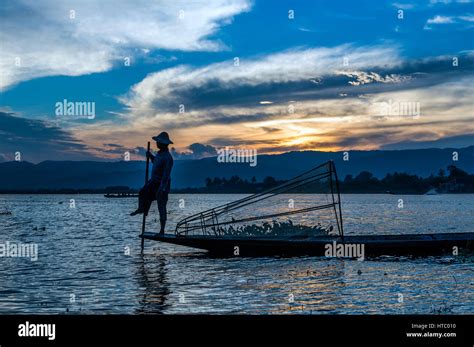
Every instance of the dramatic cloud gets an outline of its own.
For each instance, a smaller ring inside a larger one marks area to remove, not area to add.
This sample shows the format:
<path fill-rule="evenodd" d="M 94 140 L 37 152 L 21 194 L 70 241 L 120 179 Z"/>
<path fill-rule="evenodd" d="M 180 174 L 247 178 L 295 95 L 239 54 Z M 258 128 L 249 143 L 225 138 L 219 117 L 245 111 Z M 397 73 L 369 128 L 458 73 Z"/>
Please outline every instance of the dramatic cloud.
<path fill-rule="evenodd" d="M 0 111 L 0 161 L 10 161 L 15 160 L 15 155 L 18 151 L 21 156 L 21 160 L 35 163 L 47 160 L 123 160 L 126 154 L 129 155 L 130 160 L 142 160 L 146 152 L 145 148 L 137 146 L 132 143 L 128 146 L 117 143 L 105 143 L 87 144 L 76 136 L 80 133 L 81 129 L 67 129 L 61 128 L 48 121 L 23 118 L 11 112 L 6 112 Z"/>
<path fill-rule="evenodd" d="M 173 148 L 172 150 L 174 158 L 179 160 L 186 159 L 198 159 L 206 157 L 217 156 L 217 151 L 215 147 L 209 145 L 205 145 L 200 143 L 193 143 L 186 148 L 188 149 L 184 152 L 178 152 Z"/>
<path fill-rule="evenodd" d="M 103 72 L 112 68 L 114 64 L 123 64 L 124 56 L 145 55 L 154 49 L 192 51 L 215 51 L 225 48 L 223 43 L 209 39 L 221 25 L 229 24 L 234 16 L 251 8 L 248 0 L 214 0 L 204 6 L 199 2 L 191 1 L 165 0 L 154 2 L 145 0 L 127 1 L 98 1 L 81 0 L 70 1 L 44 0 L 40 1 L 28 0 L 3 0 L 0 15 L 1 28 L 0 41 L 2 52 L 0 59 L 0 90 L 19 82 L 43 76 L 60 75 L 75 76 L 97 72 Z"/>
<path fill-rule="evenodd" d="M 2 116 L 10 119 L 2 134 L 0 159 L 10 158 L 18 143 L 33 144 L 11 127 L 40 129 L 45 134 L 34 152 L 30 146 L 30 152 L 48 159 L 62 158 L 66 155 L 118 159 L 127 151 L 136 159 L 143 155 L 145 142 L 161 131 L 168 129 L 175 143 L 174 156 L 181 159 L 199 158 L 214 155 L 217 146 L 251 146 L 263 153 L 302 149 L 336 150 L 343 149 L 373 149 L 414 139 L 425 143 L 474 131 L 472 93 L 474 57 L 468 34 L 473 22 L 472 11 L 462 3 L 447 7 L 448 0 L 419 3 L 404 1 L 380 5 L 393 19 L 394 7 L 416 13 L 418 20 L 404 26 L 405 30 L 416 30 L 417 35 L 396 37 L 382 25 L 379 31 L 372 31 L 387 13 L 374 8 L 373 16 L 356 17 L 334 13 L 330 25 L 318 21 L 316 16 L 302 16 L 275 31 L 275 37 L 263 30 L 269 40 L 262 43 L 263 36 L 251 34 L 263 25 L 260 9 L 236 22 L 230 30 L 218 31 L 221 27 L 230 24 L 237 15 L 250 10 L 251 0 L 215 0 L 204 6 L 202 1 L 169 0 L 157 1 L 62 1 L 4 0 L 0 12 L 0 42 L 2 53 L 0 60 L 0 88 L 5 89 L 17 83 L 43 76 L 63 75 L 74 76 L 106 71 L 123 64 L 124 57 L 130 56 L 137 68 L 86 78 L 49 78 L 38 82 L 45 99 L 20 95 L 30 84 L 7 91 L 4 106 L 45 119 L 48 111 L 31 111 L 28 105 L 44 103 L 65 84 L 71 83 L 80 95 L 87 81 L 98 80 L 99 88 L 91 88 L 91 95 L 108 94 L 95 122 L 66 124 L 67 130 L 39 121 L 30 121 L 6 113 Z M 269 7 L 266 13 L 272 22 L 276 15 L 286 22 L 286 13 Z M 365 20 L 368 24 L 356 28 L 347 36 L 354 20 Z M 325 42 L 332 47 L 301 46 L 301 44 L 315 45 Z M 421 31 L 424 22 L 427 29 L 443 29 L 437 32 Z M 421 57 L 428 50 L 439 57 Z M 340 45 L 342 39 L 355 40 L 350 44 Z M 165 62 L 157 67 L 146 63 L 151 62 Z M 460 36 L 448 37 L 452 30 Z M 234 52 L 215 52 L 233 48 Z M 101 112 L 114 117 L 101 117 Z M 280 36 L 286 38 L 275 45 Z"/>
<path fill-rule="evenodd" d="M 382 146 L 382 149 L 386 149 L 390 150 L 397 149 L 412 149 L 435 148 L 461 148 L 470 146 L 474 146 L 474 134 L 466 134 L 464 135 L 460 135 L 443 138 L 438 138 L 434 137 L 434 140 L 426 141 L 416 141 L 410 140 L 392 144 Z"/>
<path fill-rule="evenodd" d="M 402 76 L 394 74 L 386 75 L 387 76 L 382 76 L 374 72 L 369 73 L 361 71 L 340 71 L 335 74 L 343 75 L 354 78 L 356 81 L 349 81 L 348 83 L 355 86 L 362 85 L 374 82 L 387 83 L 397 83 L 409 80 L 412 77 L 408 76 Z"/>
<path fill-rule="evenodd" d="M 12 113 L 0 112 L 0 156 L 5 160 L 15 160 L 15 153 L 19 152 L 22 160 L 37 162 L 44 160 L 79 160 L 92 159 L 95 157 L 89 154 L 86 145 L 74 137 L 70 132 L 51 125 L 43 121 L 21 118 L 14 115 Z"/>
<path fill-rule="evenodd" d="M 457 56 L 460 64 L 453 66 L 451 57 L 438 57 L 414 61 L 404 61 L 394 47 L 360 47 L 356 49 L 347 45 L 338 47 L 288 51 L 241 62 L 241 66 L 235 66 L 230 62 L 218 63 L 198 68 L 179 66 L 148 75 L 144 80 L 134 86 L 121 100 L 128 108 L 130 122 L 140 123 L 153 119 L 170 128 L 195 126 L 212 123 L 225 124 L 266 120 L 276 115 L 293 113 L 292 109 L 297 109 L 299 115 L 331 114 L 335 116 L 343 114 L 360 114 L 359 96 L 430 87 L 461 78 L 467 74 L 472 74 L 471 67 L 474 63 L 474 54 L 468 52 Z M 340 98 L 357 99 L 349 104 Z M 338 100 L 330 104 L 324 100 Z M 185 113 L 179 113 L 180 106 Z"/>
<path fill-rule="evenodd" d="M 146 149 L 142 147 L 129 148 L 119 144 L 114 144 L 110 143 L 108 144 L 104 144 L 100 147 L 95 148 L 91 148 L 91 150 L 101 153 L 108 156 L 113 155 L 112 157 L 120 158 L 124 159 L 128 155 L 130 159 L 132 158 L 141 157 L 145 155 Z"/>
<path fill-rule="evenodd" d="M 252 95 L 259 94 L 264 97 L 266 93 L 274 95 L 279 93 L 277 85 L 282 87 L 281 92 L 287 93 L 291 87 L 299 88 L 298 84 L 302 82 L 311 87 L 322 77 L 339 75 L 345 70 L 358 76 L 362 73 L 353 72 L 383 68 L 387 69 L 395 67 L 401 60 L 395 46 L 356 47 L 349 45 L 343 45 L 331 48 L 297 49 L 248 60 L 242 59 L 237 66 L 231 61 L 212 64 L 201 68 L 192 68 L 188 66 L 180 66 L 160 71 L 149 75 L 141 82 L 132 87 L 131 92 L 120 100 L 130 109 L 130 113 L 136 116 L 153 114 L 153 111 L 168 111 L 177 110 L 180 104 L 194 108 L 198 108 L 201 102 L 208 98 L 202 98 L 203 89 L 213 95 L 213 99 L 226 104 L 226 97 L 233 103 L 240 99 L 239 88 L 252 88 Z M 379 77 L 379 82 L 383 82 L 384 78 Z M 368 73 L 367 76 L 379 76 Z"/>
<path fill-rule="evenodd" d="M 175 138 L 185 139 L 187 143 L 204 142 L 214 146 L 230 145 L 251 146 L 268 152 L 283 151 L 290 148 L 335 150 L 351 146 L 361 149 L 373 149 L 385 144 L 403 141 L 414 136 L 425 142 L 444 136 L 454 136 L 472 128 L 472 68 L 474 57 L 471 51 L 458 55 L 459 65 L 453 66 L 452 57 L 436 57 L 413 61 L 405 61 L 394 47 L 367 47 L 356 49 L 345 47 L 293 50 L 239 62 L 241 66 L 234 66 L 232 62 L 219 63 L 197 68 L 181 66 L 151 74 L 135 86 L 121 99 L 128 108 L 129 132 L 146 137 L 155 124 L 172 131 Z M 84 132 L 84 139 L 95 141 L 100 132 L 97 127 Z M 117 139 L 125 135 L 116 128 L 111 135 Z M 185 113 L 178 113 L 180 103 L 185 107 Z M 346 55 L 349 62 L 348 66 L 343 66 Z M 183 144 L 177 141 L 176 146 L 183 149 Z M 431 127 L 430 133 L 425 131 L 424 127 Z"/>

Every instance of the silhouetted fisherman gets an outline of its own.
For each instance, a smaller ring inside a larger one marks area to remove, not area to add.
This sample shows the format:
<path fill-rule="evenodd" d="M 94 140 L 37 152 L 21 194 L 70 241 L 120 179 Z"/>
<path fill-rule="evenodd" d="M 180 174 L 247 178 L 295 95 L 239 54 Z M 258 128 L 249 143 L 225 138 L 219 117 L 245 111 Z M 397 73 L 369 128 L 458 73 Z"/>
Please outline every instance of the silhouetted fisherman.
<path fill-rule="evenodd" d="M 167 216 L 166 206 L 170 189 L 171 177 L 170 177 L 173 165 L 173 159 L 168 149 L 168 145 L 173 143 L 170 139 L 167 132 L 163 132 L 152 138 L 156 143 L 159 150 L 155 156 L 151 152 L 147 151 L 146 155 L 153 163 L 151 177 L 141 190 L 139 192 L 139 208 L 131 214 L 131 216 L 144 213 L 147 214 L 153 200 L 157 200 L 160 217 L 160 234 L 164 234 L 165 227 Z"/>

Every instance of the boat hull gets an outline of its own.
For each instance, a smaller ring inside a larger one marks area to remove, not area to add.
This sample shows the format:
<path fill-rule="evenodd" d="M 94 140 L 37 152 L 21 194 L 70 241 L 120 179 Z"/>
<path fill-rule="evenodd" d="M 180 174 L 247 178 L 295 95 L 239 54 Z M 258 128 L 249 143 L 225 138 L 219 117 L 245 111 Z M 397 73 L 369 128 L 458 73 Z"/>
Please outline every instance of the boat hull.
<path fill-rule="evenodd" d="M 309 255 L 324 256 L 330 246 L 343 245 L 364 247 L 364 256 L 395 255 L 428 255 L 461 253 L 466 251 L 470 252 L 474 250 L 474 233 L 450 233 L 428 234 L 384 235 L 359 235 L 345 236 L 343 240 L 339 236 L 301 237 L 276 238 L 264 237 L 255 238 L 247 237 L 215 236 L 188 236 L 162 235 L 146 232 L 141 237 L 147 239 L 206 250 L 213 254 L 224 256 L 249 256 L 280 255 L 284 256 Z"/>

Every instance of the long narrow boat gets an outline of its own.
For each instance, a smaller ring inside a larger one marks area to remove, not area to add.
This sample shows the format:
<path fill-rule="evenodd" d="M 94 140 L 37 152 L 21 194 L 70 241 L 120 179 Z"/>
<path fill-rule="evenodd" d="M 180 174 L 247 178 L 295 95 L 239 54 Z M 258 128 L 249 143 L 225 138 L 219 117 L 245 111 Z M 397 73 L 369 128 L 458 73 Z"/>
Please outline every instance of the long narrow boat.
<path fill-rule="evenodd" d="M 351 247 L 364 246 L 364 256 L 391 255 L 426 255 L 449 254 L 461 254 L 467 251 L 471 253 L 474 249 L 474 232 L 466 233 L 411 234 L 397 235 L 347 235 L 342 238 L 338 236 L 323 236 L 278 238 L 264 237 L 256 238 L 225 236 L 190 236 L 186 237 L 166 234 L 162 235 L 157 233 L 145 232 L 142 237 L 146 239 L 206 250 L 215 255 L 228 256 L 236 255 L 236 249 L 240 256 L 280 255 L 284 256 L 307 255 L 326 256 L 329 247 Z"/>
<path fill-rule="evenodd" d="M 380 255 L 431 255 L 444 253 L 457 254 L 474 249 L 474 232 L 458 233 L 381 235 L 344 235 L 340 194 L 336 170 L 333 162 L 329 161 L 273 188 L 187 217 L 177 223 L 174 235 L 143 232 L 140 238 L 207 250 L 211 253 L 225 256 L 294 255 L 322 255 L 350 257 L 361 253 L 365 256 Z M 296 209 L 297 202 L 291 200 L 296 197 L 293 193 L 310 193 L 306 197 L 307 202 Z M 291 202 L 287 208 L 282 207 L 282 195 Z M 296 224 L 291 220 L 284 221 L 285 218 L 294 218 Z"/>

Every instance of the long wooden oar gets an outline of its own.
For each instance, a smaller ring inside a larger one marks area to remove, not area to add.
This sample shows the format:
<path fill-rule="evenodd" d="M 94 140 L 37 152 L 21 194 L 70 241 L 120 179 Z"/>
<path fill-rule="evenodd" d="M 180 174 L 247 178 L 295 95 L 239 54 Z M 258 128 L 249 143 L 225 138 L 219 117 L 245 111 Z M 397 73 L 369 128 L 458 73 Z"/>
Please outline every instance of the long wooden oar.
<path fill-rule="evenodd" d="M 147 211 L 144 211 L 143 216 L 142 224 L 141 241 L 141 250 L 143 253 L 144 245 L 144 240 L 143 235 L 145 231 Z M 145 185 L 148 181 L 149 171 L 149 158 L 147 154 L 146 163 L 146 168 L 145 181 Z M 150 142 L 148 142 L 147 147 L 147 152 L 151 151 L 150 150 Z"/>

